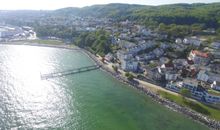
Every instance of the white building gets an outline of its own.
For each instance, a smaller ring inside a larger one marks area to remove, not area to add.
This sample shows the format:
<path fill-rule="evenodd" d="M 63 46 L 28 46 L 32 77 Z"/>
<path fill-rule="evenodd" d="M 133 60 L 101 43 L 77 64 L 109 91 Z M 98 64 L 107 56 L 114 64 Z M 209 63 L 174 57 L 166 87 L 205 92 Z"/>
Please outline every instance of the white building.
<path fill-rule="evenodd" d="M 213 42 L 211 45 L 212 48 L 216 49 L 220 49 L 220 42 Z"/>
<path fill-rule="evenodd" d="M 189 55 L 189 59 L 192 60 L 195 64 L 206 65 L 209 63 L 210 59 L 209 54 L 207 53 L 201 52 L 196 50 L 192 50 Z"/>
<path fill-rule="evenodd" d="M 192 91 L 198 87 L 198 82 L 195 80 L 189 79 L 185 79 L 183 82 L 182 88 L 183 87 L 190 90 L 191 91 Z"/>
<path fill-rule="evenodd" d="M 176 92 L 180 92 L 181 88 L 185 88 L 189 90 L 190 90 L 191 93 L 193 98 L 197 99 L 198 100 L 204 100 L 209 103 L 220 103 L 220 96 L 216 96 L 208 93 L 204 91 L 199 91 L 197 90 L 198 84 L 198 82 L 190 79 L 189 81 L 188 79 L 181 82 L 175 82 L 173 83 L 171 82 L 166 85 L 166 88 Z"/>
<path fill-rule="evenodd" d="M 213 81 L 220 82 L 220 74 L 212 73 L 213 72 L 208 72 L 209 76 L 209 80 L 215 82 Z"/>
<path fill-rule="evenodd" d="M 164 51 L 162 49 L 158 48 L 156 50 L 155 48 L 152 52 L 157 56 L 155 57 L 159 57 L 163 55 L 164 53 Z"/>
<path fill-rule="evenodd" d="M 147 36 L 151 35 L 151 30 L 147 29 L 142 29 L 141 32 L 143 35 Z"/>
<path fill-rule="evenodd" d="M 172 73 L 166 73 L 165 75 L 165 79 L 168 81 L 173 81 L 177 80 L 178 76 L 178 74 Z"/>
<path fill-rule="evenodd" d="M 178 69 L 182 69 L 184 67 L 188 65 L 187 60 L 185 59 L 174 59 L 173 61 L 174 67 Z"/>
<path fill-rule="evenodd" d="M 220 91 L 220 82 L 218 82 L 214 81 L 212 85 L 211 83 L 211 87 L 212 89 Z"/>
<path fill-rule="evenodd" d="M 134 46 L 136 47 L 129 48 L 128 51 L 130 53 L 133 55 L 135 55 L 143 49 L 139 46 Z"/>
<path fill-rule="evenodd" d="M 182 39 L 178 38 L 175 40 L 175 43 L 180 44 L 183 42 Z"/>
<path fill-rule="evenodd" d="M 125 40 L 120 40 L 118 41 L 119 47 L 120 47 L 124 49 L 127 49 L 132 48 L 136 46 L 137 45 L 133 43 Z"/>
<path fill-rule="evenodd" d="M 159 60 L 160 64 L 166 64 L 171 60 L 169 58 L 165 57 L 161 57 Z"/>
<path fill-rule="evenodd" d="M 206 93 L 205 97 L 204 95 L 206 102 L 211 103 L 220 103 L 220 96 L 217 96 L 211 95 L 207 93 Z"/>
<path fill-rule="evenodd" d="M 192 45 L 196 46 L 200 46 L 202 42 L 202 41 L 196 38 L 184 38 L 183 43 L 187 45 L 191 44 Z"/>
<path fill-rule="evenodd" d="M 117 57 L 120 62 L 123 62 L 121 61 L 129 59 L 133 58 L 133 55 L 125 51 L 119 50 L 117 53 Z"/>
<path fill-rule="evenodd" d="M 135 56 L 136 60 L 140 61 L 144 61 L 145 60 L 145 56 L 143 55 L 139 55 Z"/>
<path fill-rule="evenodd" d="M 206 82 L 209 80 L 209 76 L 206 72 L 205 70 L 202 70 L 198 73 L 197 78 L 198 80 Z"/>
<path fill-rule="evenodd" d="M 171 82 L 173 81 L 170 82 L 166 84 L 166 88 L 176 92 L 179 92 L 182 87 L 182 82 Z"/>
<path fill-rule="evenodd" d="M 138 62 L 125 60 L 123 62 L 122 60 L 121 66 L 124 71 L 133 71 L 133 72 L 137 71 L 138 67 Z"/>
<path fill-rule="evenodd" d="M 109 54 L 105 55 L 105 60 L 109 62 L 111 62 L 113 59 L 113 55 L 111 53 L 107 53 Z"/>

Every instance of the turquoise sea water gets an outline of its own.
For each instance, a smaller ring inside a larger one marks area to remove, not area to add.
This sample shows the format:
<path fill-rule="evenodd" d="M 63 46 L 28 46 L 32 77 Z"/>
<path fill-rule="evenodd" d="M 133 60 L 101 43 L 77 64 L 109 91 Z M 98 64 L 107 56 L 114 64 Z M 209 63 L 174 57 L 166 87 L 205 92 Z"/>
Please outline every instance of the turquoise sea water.
<path fill-rule="evenodd" d="M 40 73 L 44 74 L 52 72 L 56 72 L 94 64 L 93 61 L 79 51 L 73 51 L 61 49 L 38 47 L 15 45 L 0 45 L 0 129 L 8 129 L 13 128 L 30 129 L 34 128 L 47 129 L 85 130 L 204 130 L 209 129 L 204 126 L 197 123 L 187 118 L 183 115 L 172 111 L 154 102 L 145 95 L 138 91 L 125 85 L 114 79 L 106 73 L 100 70 L 98 70 L 57 78 L 45 80 L 40 80 Z"/>

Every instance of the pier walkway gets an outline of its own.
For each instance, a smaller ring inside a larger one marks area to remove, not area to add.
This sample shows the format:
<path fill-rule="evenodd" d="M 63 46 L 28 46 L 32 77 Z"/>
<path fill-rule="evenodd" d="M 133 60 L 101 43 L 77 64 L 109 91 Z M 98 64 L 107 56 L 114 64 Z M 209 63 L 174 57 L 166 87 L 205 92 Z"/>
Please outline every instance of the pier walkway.
<path fill-rule="evenodd" d="M 67 75 L 78 74 L 76 73 L 81 73 L 94 70 L 98 69 L 102 66 L 100 65 L 90 65 L 92 66 L 87 66 L 73 69 L 60 72 L 56 72 L 47 74 L 41 74 L 41 80 L 44 80 L 58 77 L 62 77 Z"/>

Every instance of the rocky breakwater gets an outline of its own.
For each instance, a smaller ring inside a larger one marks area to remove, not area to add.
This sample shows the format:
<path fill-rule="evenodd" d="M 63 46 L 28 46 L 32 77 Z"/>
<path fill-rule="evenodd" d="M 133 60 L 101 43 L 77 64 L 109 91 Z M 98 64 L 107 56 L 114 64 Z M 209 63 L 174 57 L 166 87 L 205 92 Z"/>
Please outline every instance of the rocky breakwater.
<path fill-rule="evenodd" d="M 151 97 L 153 100 L 157 102 L 174 111 L 176 111 L 185 115 L 188 117 L 193 119 L 194 120 L 207 126 L 211 129 L 218 130 L 220 130 L 220 122 L 209 118 L 208 117 L 201 114 L 197 112 L 192 110 L 189 108 L 181 106 L 177 104 L 176 103 L 169 100 L 163 98 L 159 95 L 155 93 L 150 91 L 151 90 L 148 90 L 142 86 L 134 85 L 132 85 L 136 88 L 142 91 L 147 95 Z"/>

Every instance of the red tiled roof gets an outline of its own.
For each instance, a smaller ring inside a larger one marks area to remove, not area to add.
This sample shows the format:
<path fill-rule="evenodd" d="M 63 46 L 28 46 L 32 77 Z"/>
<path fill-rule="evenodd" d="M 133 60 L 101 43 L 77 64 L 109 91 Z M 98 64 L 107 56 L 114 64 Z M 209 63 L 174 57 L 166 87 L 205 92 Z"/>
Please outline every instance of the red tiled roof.
<path fill-rule="evenodd" d="M 209 54 L 207 53 L 202 52 L 195 50 L 193 50 L 192 53 L 196 55 L 201 57 L 208 58 L 209 56 Z"/>

